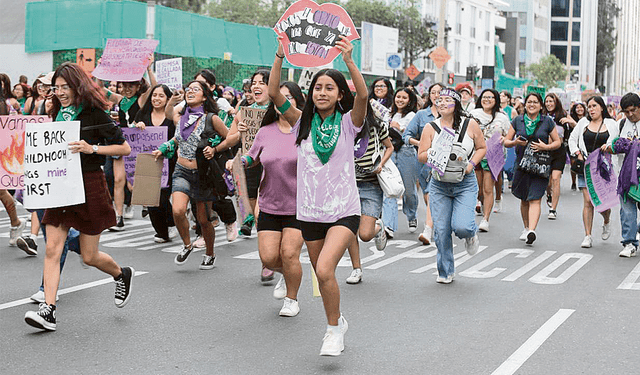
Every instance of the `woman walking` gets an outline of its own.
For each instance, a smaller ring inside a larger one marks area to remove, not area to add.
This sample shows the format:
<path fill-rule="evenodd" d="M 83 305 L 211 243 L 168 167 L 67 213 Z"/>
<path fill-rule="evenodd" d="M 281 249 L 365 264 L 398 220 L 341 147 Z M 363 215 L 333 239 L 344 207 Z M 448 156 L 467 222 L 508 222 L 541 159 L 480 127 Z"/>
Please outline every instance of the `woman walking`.
<path fill-rule="evenodd" d="M 570 123 L 567 119 L 567 114 L 564 110 L 561 102 L 558 96 L 553 93 L 549 93 L 545 99 L 545 106 L 543 113 L 550 117 L 554 120 L 559 137 L 562 141 L 561 147 L 551 152 L 551 169 L 550 182 L 547 188 L 547 204 L 550 208 L 548 216 L 548 219 L 553 220 L 557 219 L 557 208 L 560 196 L 560 182 L 567 159 L 567 142 L 569 138 L 570 128 Z"/>

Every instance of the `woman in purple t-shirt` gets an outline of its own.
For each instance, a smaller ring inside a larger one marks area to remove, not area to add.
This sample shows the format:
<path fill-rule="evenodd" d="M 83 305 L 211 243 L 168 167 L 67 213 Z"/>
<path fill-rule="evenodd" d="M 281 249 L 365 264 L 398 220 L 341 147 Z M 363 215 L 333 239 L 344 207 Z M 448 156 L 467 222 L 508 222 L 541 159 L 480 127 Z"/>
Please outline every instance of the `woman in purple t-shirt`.
<path fill-rule="evenodd" d="M 344 349 L 344 334 L 349 326 L 340 312 L 340 294 L 335 272 L 338 263 L 348 246 L 354 239 L 359 226 L 360 204 L 356 182 L 353 151 L 354 141 L 363 124 L 367 108 L 367 88 L 363 78 L 352 58 L 353 45 L 342 35 L 335 46 L 340 50 L 353 81 L 357 94 L 355 100 L 342 73 L 333 69 L 324 69 L 315 74 L 310 85 L 309 99 L 302 111 L 292 107 L 287 99 L 280 93 L 277 79 L 272 79 L 269 84 L 269 95 L 280 112 L 290 124 L 295 124 L 293 131 L 297 137 L 296 142 L 298 146 L 296 212 L 312 265 L 316 272 L 328 322 L 320 354 L 338 356 Z M 283 45 L 279 45 L 272 71 L 280 72 L 284 55 Z"/>

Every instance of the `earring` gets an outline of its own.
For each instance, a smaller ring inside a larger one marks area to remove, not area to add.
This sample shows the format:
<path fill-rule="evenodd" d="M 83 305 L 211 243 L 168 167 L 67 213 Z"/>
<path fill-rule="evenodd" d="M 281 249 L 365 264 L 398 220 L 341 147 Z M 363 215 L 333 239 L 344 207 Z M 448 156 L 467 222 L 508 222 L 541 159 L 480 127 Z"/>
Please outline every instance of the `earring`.
<path fill-rule="evenodd" d="M 341 112 L 344 113 L 344 110 L 342 106 L 340 101 L 338 101 L 338 105 L 340 109 Z"/>

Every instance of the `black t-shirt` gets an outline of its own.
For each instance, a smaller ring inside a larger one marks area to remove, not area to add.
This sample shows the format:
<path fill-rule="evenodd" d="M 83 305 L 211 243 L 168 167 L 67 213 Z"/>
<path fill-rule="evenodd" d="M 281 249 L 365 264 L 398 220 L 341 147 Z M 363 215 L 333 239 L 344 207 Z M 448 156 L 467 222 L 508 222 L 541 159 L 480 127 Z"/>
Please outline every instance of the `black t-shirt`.
<path fill-rule="evenodd" d="M 125 140 L 121 130 L 104 110 L 96 108 L 85 109 L 79 113 L 77 120 L 80 121 L 80 139 L 85 141 L 91 145 L 104 145 L 123 144 Z M 83 172 L 97 171 L 105 162 L 105 155 L 87 154 L 81 153 L 81 167 Z"/>
<path fill-rule="evenodd" d="M 119 108 L 118 114 L 119 118 L 119 123 L 121 127 L 128 127 L 128 125 L 133 123 L 136 116 L 136 115 L 140 109 L 140 107 L 138 104 L 138 100 L 136 99 L 129 109 L 126 114 L 122 109 L 123 108 Z"/>
<path fill-rule="evenodd" d="M 590 153 L 604 145 L 609 137 L 609 133 L 607 129 L 603 132 L 596 133 L 586 128 L 583 135 L 586 149 L 587 152 Z"/>

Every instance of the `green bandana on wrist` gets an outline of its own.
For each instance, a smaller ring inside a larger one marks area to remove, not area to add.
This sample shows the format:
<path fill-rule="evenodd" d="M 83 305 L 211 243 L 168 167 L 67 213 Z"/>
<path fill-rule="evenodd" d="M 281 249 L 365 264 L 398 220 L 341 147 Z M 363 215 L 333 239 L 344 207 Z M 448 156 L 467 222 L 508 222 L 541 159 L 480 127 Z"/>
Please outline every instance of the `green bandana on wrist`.
<path fill-rule="evenodd" d="M 528 115 L 529 114 L 525 114 L 524 117 L 525 126 L 526 134 L 529 136 L 533 135 L 534 132 L 537 124 L 540 120 L 540 114 L 538 114 L 536 118 L 532 120 Z"/>
<path fill-rule="evenodd" d="M 119 106 L 122 111 L 126 113 L 137 100 L 139 98 L 136 96 L 130 97 L 132 98 L 123 97 L 120 102 Z"/>
<path fill-rule="evenodd" d="M 55 121 L 72 121 L 76 120 L 80 112 L 82 112 L 83 107 L 81 103 L 80 106 L 76 108 L 76 107 L 72 105 L 67 107 L 62 107 L 59 111 L 56 117 Z"/>
<path fill-rule="evenodd" d="M 323 121 L 318 113 L 315 113 L 312 119 L 311 126 L 311 134 L 314 150 L 323 165 L 326 164 L 334 151 L 340 135 L 342 115 L 340 112 L 336 111 L 333 115 L 329 116 Z"/>

